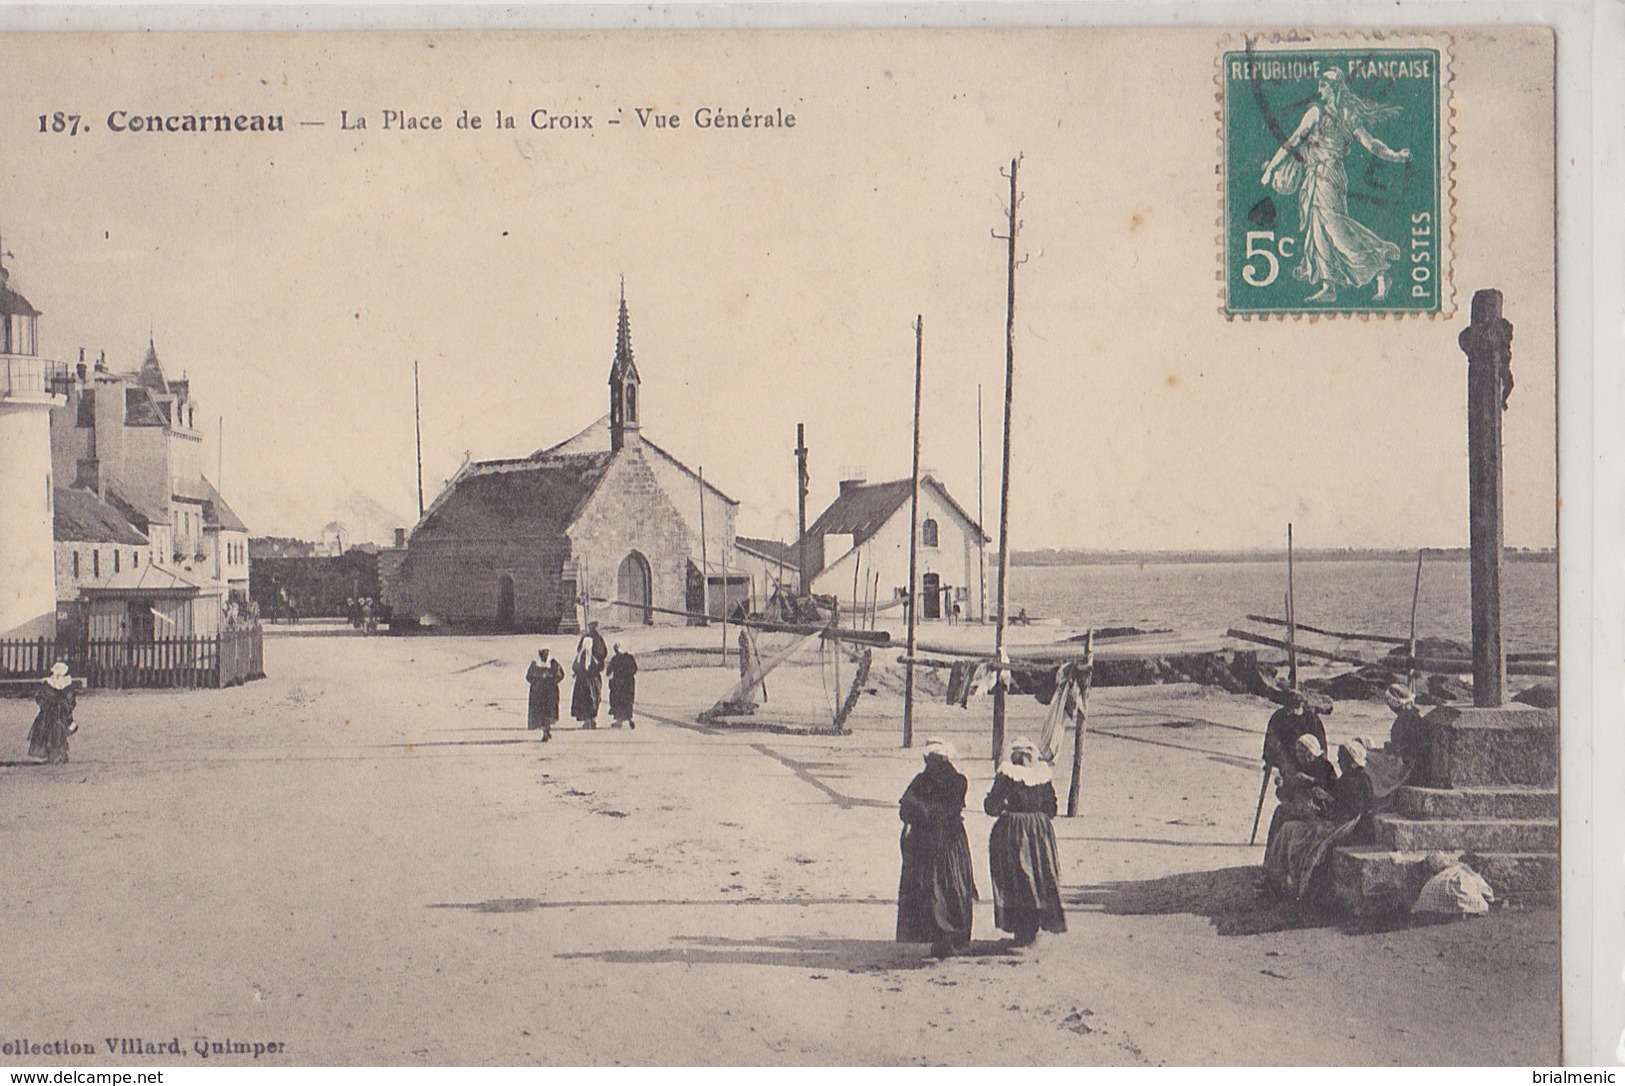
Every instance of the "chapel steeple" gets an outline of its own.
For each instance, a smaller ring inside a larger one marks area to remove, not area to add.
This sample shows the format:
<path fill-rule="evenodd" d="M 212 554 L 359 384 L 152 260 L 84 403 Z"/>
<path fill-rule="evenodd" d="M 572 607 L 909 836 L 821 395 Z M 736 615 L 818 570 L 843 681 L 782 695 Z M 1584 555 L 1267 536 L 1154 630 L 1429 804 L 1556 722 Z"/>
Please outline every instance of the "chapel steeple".
<path fill-rule="evenodd" d="M 630 338 L 630 323 L 622 278 L 618 318 L 616 352 L 609 377 L 611 441 L 612 450 L 619 451 L 630 442 L 638 442 L 640 433 L 639 412 L 639 397 L 640 379 L 635 365 Z"/>

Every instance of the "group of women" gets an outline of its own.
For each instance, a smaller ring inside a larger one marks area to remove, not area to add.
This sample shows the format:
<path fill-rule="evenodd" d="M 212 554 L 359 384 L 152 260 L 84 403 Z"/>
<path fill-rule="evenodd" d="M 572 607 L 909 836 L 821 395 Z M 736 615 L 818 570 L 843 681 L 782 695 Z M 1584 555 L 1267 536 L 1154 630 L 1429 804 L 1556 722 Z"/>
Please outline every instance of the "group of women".
<path fill-rule="evenodd" d="M 611 654 L 594 621 L 580 639 L 572 665 L 574 684 L 571 699 L 571 715 L 586 729 L 596 729 L 604 682 L 607 677 L 612 727 L 636 728 L 634 713 L 637 659 L 617 641 Z M 527 721 L 528 729 L 542 731 L 542 741 L 548 741 L 560 714 L 560 685 L 564 677 L 564 670 L 544 646 L 529 667 L 525 677 L 530 688 Z"/>
<path fill-rule="evenodd" d="M 1265 853 L 1264 872 L 1268 886 L 1283 895 L 1307 902 L 1319 888 L 1316 879 L 1333 847 L 1364 843 L 1376 792 L 1367 764 L 1372 755 L 1366 742 L 1356 738 L 1338 746 L 1335 769 L 1318 738 L 1311 734 L 1303 734 L 1292 745 L 1287 763 L 1280 767 L 1279 804 L 1271 822 Z"/>
<path fill-rule="evenodd" d="M 932 955 L 943 958 L 962 951 L 970 945 L 974 903 L 977 898 L 971 857 L 963 819 L 968 780 L 953 764 L 956 753 L 951 743 L 931 738 L 924 747 L 924 766 L 900 799 L 902 869 L 898 897 L 897 942 L 930 943 Z M 1049 767 L 1030 740 L 1019 739 L 1011 744 L 1008 759 L 1001 765 L 983 805 L 986 813 L 996 818 L 989 840 L 990 867 L 993 883 L 996 927 L 1013 935 L 1016 946 L 1032 945 L 1040 929 L 1058 934 L 1067 928 L 1060 896 L 1058 860 L 1052 821 L 1058 807 Z"/>

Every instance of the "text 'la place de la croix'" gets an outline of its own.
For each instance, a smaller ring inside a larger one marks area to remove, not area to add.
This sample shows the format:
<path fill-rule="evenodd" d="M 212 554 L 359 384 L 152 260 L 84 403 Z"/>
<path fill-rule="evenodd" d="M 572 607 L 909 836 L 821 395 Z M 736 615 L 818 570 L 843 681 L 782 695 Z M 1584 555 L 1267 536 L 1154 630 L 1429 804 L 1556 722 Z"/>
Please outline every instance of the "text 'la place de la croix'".
<path fill-rule="evenodd" d="M 346 130 L 375 130 L 400 133 L 487 129 L 514 130 L 521 128 L 552 132 L 589 132 L 618 127 L 664 131 L 685 129 L 728 130 L 793 129 L 797 123 L 797 115 L 783 107 L 731 109 L 706 105 L 685 112 L 646 106 L 599 115 L 580 111 L 539 108 L 518 115 L 499 109 L 489 116 L 463 109 L 447 115 L 403 109 L 383 109 L 371 113 L 340 110 L 340 128 Z"/>

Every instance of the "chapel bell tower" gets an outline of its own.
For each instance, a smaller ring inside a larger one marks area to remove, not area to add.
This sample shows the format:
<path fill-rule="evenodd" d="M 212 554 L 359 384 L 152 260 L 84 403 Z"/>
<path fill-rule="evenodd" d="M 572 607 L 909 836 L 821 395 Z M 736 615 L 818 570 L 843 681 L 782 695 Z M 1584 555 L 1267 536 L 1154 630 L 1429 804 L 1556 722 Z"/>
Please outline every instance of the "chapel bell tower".
<path fill-rule="evenodd" d="M 623 279 L 619 309 L 616 351 L 609 379 L 611 443 L 612 451 L 618 451 L 630 443 L 635 444 L 640 438 L 640 379 L 634 363 L 630 337 L 629 317 L 625 297 Z"/>

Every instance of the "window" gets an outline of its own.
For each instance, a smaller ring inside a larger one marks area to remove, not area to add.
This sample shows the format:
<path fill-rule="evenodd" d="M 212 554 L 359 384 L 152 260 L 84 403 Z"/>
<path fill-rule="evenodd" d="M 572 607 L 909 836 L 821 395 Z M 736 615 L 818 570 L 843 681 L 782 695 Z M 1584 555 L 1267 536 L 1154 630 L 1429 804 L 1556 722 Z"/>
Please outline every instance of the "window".
<path fill-rule="evenodd" d="M 93 550 L 93 577 L 99 578 L 101 576 L 100 569 L 100 555 L 99 548 Z"/>
<path fill-rule="evenodd" d="M 921 524 L 921 545 L 930 548 L 935 548 L 939 546 L 939 529 L 938 524 L 933 518 L 928 518 Z"/>
<path fill-rule="evenodd" d="M 112 553 L 113 563 L 113 571 L 115 574 L 120 572 L 120 565 L 121 555 L 119 551 L 115 549 Z"/>
<path fill-rule="evenodd" d="M 72 575 L 76 580 L 81 576 L 80 553 L 75 549 L 72 553 Z"/>
<path fill-rule="evenodd" d="M 132 568 L 139 568 L 139 551 L 132 551 Z"/>

